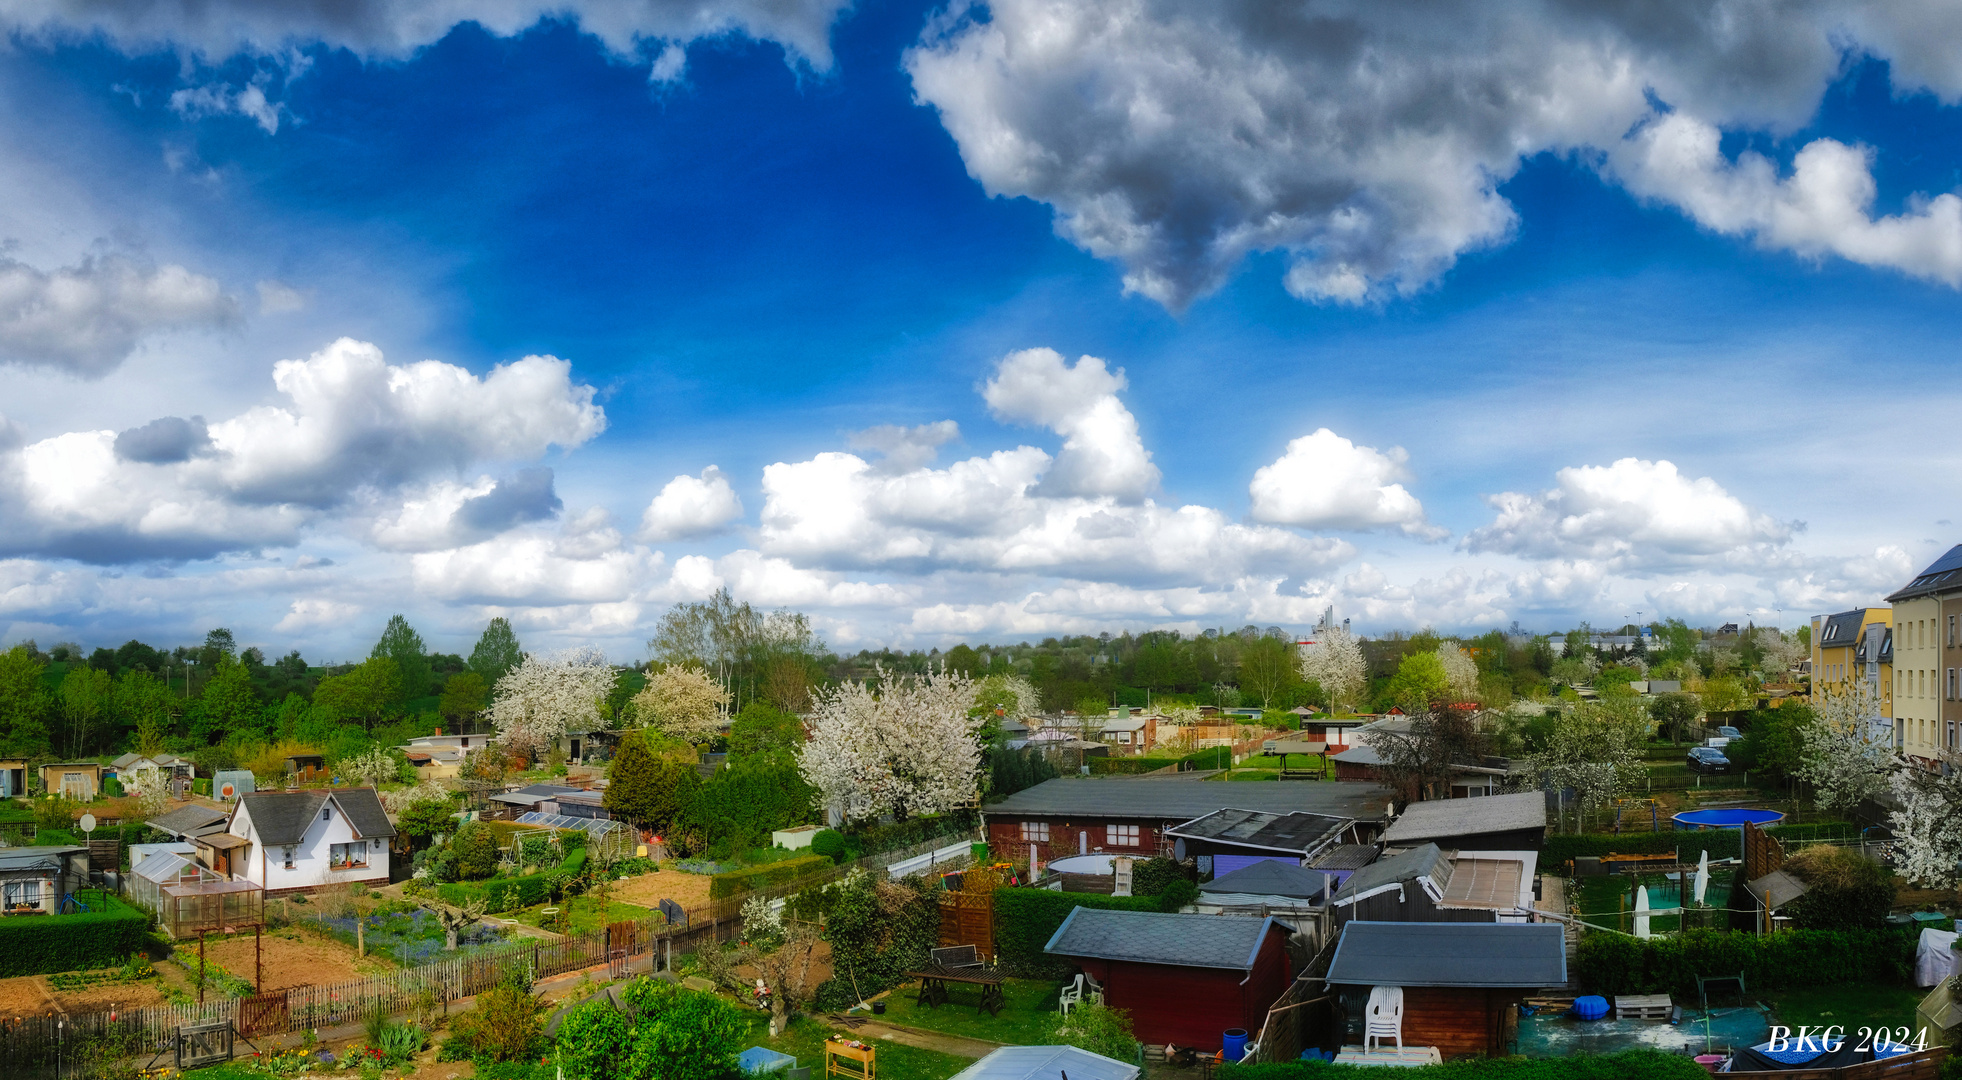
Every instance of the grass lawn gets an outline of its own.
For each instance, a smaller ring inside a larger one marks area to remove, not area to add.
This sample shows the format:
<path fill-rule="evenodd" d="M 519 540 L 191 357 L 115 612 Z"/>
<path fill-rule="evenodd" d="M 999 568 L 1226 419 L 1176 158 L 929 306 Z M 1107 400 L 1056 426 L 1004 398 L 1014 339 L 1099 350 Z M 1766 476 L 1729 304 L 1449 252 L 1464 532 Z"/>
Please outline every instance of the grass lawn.
<path fill-rule="evenodd" d="M 944 1080 L 973 1063 L 967 1058 L 854 1035 L 847 1031 L 840 1031 L 846 1037 L 859 1038 L 876 1048 L 876 1070 L 879 1080 Z M 749 1038 L 744 1041 L 743 1048 L 759 1045 L 797 1057 L 798 1065 L 812 1067 L 814 1076 L 823 1077 L 823 1042 L 834 1030 L 817 1019 L 807 1018 L 796 1020 L 784 1034 L 773 1039 L 767 1037 L 768 1019 L 759 1012 L 752 1022 Z"/>
<path fill-rule="evenodd" d="M 888 1010 L 884 1019 L 895 1024 L 1013 1045 L 1039 1045 L 1045 1043 L 1048 1026 L 1056 1015 L 1060 983 L 1054 981 L 1010 979 L 1003 986 L 1007 1005 L 996 1018 L 977 1010 L 979 987 L 951 985 L 949 1002 L 935 1008 L 925 1008 L 913 1001 L 918 984 L 909 984 L 893 991 L 884 999 Z"/>
<path fill-rule="evenodd" d="M 1778 992 L 1764 995 L 1773 1008 L 1778 1021 L 1789 1026 L 1808 1025 L 1840 1025 L 1852 1034 L 1862 1027 L 1914 1028 L 1916 1007 L 1925 995 L 1924 991 L 1899 985 L 1841 983 L 1828 986 Z"/>
<path fill-rule="evenodd" d="M 548 917 L 542 914 L 546 907 L 559 907 L 564 916 L 566 929 L 574 932 L 599 930 L 609 923 L 641 919 L 651 916 L 654 912 L 648 908 L 615 900 L 608 903 L 603 913 L 596 898 L 584 894 L 558 903 L 525 909 L 505 915 L 528 925 L 556 930 L 562 929 L 556 924 L 547 925 Z"/>

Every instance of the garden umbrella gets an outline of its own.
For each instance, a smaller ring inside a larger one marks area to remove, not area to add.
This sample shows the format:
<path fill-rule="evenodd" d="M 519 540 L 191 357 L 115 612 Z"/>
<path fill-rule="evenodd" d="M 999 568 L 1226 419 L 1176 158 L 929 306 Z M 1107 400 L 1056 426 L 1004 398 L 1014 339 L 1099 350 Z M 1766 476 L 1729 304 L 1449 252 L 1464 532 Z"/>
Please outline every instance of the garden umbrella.
<path fill-rule="evenodd" d="M 1704 904 L 1709 878 L 1709 863 L 1707 849 L 1701 853 L 1694 884 L 1694 900 L 1699 905 Z"/>
<path fill-rule="evenodd" d="M 1639 938 L 1647 938 L 1651 936 L 1650 927 L 1650 918 L 1648 913 L 1651 909 L 1648 893 L 1645 885 L 1638 885 L 1636 891 L 1635 905 L 1634 930 L 1635 936 Z"/>

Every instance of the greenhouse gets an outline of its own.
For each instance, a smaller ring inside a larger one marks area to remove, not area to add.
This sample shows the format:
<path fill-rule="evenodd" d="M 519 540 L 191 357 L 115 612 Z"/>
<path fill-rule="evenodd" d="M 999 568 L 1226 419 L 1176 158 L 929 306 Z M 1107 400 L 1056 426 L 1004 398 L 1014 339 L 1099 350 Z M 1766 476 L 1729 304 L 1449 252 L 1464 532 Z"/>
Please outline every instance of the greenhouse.
<path fill-rule="evenodd" d="M 174 938 L 185 938 L 209 931 L 223 931 L 263 923 L 263 890 L 254 882 L 228 880 L 178 852 L 156 851 L 141 860 L 132 870 L 128 890 L 128 898 L 156 914 L 163 930 Z"/>
<path fill-rule="evenodd" d="M 515 820 L 516 824 L 542 828 L 584 832 L 595 849 L 616 858 L 623 858 L 633 854 L 634 832 L 621 821 L 551 814 L 533 811 L 521 814 Z"/>

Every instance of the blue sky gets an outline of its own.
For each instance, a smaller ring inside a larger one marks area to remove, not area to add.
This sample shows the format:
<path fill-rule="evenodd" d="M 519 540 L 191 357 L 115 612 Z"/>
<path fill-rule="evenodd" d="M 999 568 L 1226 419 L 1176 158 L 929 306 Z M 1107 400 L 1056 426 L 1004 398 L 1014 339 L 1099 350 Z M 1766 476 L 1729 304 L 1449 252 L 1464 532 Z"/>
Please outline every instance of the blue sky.
<path fill-rule="evenodd" d="M 918 4 L 647 4 L 630 15 L 576 4 L 549 21 L 521 2 L 414 7 L 372 0 L 341 25 L 266 4 L 106 15 L 68 4 L 0 4 L 0 256 L 0 640 L 176 642 L 228 624 L 245 640 L 326 657 L 358 654 L 398 609 L 441 648 L 464 649 L 490 614 L 511 615 L 530 645 L 596 644 L 633 661 L 660 611 L 722 585 L 760 604 L 808 610 L 834 645 L 931 645 L 1118 628 L 1309 624 L 1330 604 L 1366 631 L 1618 624 L 1631 616 L 1779 622 L 1877 600 L 1954 542 L 1957 452 L 1947 436 L 1962 267 L 1957 51 L 1942 11 L 1822 3 L 1791 20 L 1686 4 L 1622 26 L 1534 4 L 1450 6 L 1420 22 L 1389 6 L 1307 4 L 1278 30 L 1257 5 L 1190 18 L 1116 0 L 1010 0 L 947 11 Z"/>

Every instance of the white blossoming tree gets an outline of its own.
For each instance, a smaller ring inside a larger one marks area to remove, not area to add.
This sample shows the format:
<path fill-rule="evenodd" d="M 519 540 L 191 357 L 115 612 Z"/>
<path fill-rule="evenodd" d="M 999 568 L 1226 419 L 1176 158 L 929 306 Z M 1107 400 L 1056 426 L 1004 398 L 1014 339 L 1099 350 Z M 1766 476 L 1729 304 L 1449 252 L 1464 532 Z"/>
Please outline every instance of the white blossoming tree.
<path fill-rule="evenodd" d="M 1755 640 L 1761 654 L 1760 667 L 1762 682 L 1784 682 L 1794 667 L 1807 656 L 1807 650 L 1794 638 L 1788 638 L 1775 628 L 1762 628 L 1757 631 Z"/>
<path fill-rule="evenodd" d="M 1547 738 L 1543 749 L 1528 759 L 1537 786 L 1554 791 L 1572 790 L 1579 813 L 1606 808 L 1613 800 L 1634 790 L 1645 774 L 1640 754 L 1646 731 L 1646 722 L 1631 699 L 1627 702 L 1582 703 L 1563 713 Z"/>
<path fill-rule="evenodd" d="M 1904 877 L 1923 888 L 1952 888 L 1962 883 L 1962 830 L 1955 825 L 1962 817 L 1962 759 L 1949 757 L 1947 774 L 1936 770 L 1904 769 L 1894 775 L 1891 785 L 1902 806 L 1891 812 L 1889 823 L 1895 837 L 1895 866 Z"/>
<path fill-rule="evenodd" d="M 970 803 L 976 796 L 982 753 L 978 735 L 984 718 L 971 715 L 975 699 L 975 683 L 962 675 L 944 670 L 917 676 L 898 676 L 878 667 L 875 686 L 851 681 L 817 695 L 810 736 L 797 755 L 801 775 L 816 789 L 821 806 L 838 809 L 847 820 L 861 820 L 889 813 L 902 817 L 940 812 Z"/>
<path fill-rule="evenodd" d="M 993 674 L 980 679 L 975 686 L 975 707 L 984 717 L 995 715 L 996 709 L 1000 709 L 1003 718 L 1013 720 L 1039 713 L 1041 709 L 1039 693 L 1028 679 L 1016 674 Z"/>
<path fill-rule="evenodd" d="M 1331 713 L 1338 712 L 1343 705 L 1353 706 L 1367 685 L 1367 667 L 1359 642 L 1345 630 L 1338 628 L 1326 628 L 1317 632 L 1315 643 L 1302 650 L 1300 668 L 1302 679 L 1319 683 Z"/>
<path fill-rule="evenodd" d="M 498 731 L 500 741 L 513 750 L 537 755 L 555 744 L 568 730 L 603 728 L 609 723 L 605 703 L 615 683 L 615 673 L 599 649 L 588 645 L 548 658 L 528 653 L 520 664 L 498 680 L 492 705 L 486 714 Z"/>
<path fill-rule="evenodd" d="M 1476 663 L 1467 652 L 1456 644 L 1448 641 L 1438 644 L 1437 656 L 1444 669 L 1453 701 L 1473 701 L 1477 698 L 1479 676 Z"/>
<path fill-rule="evenodd" d="M 1799 729 L 1803 745 L 1798 777 L 1815 785 L 1815 802 L 1825 811 L 1848 810 L 1889 788 L 1895 768 L 1890 741 L 1870 720 L 1878 711 L 1877 694 L 1864 679 L 1843 687 L 1828 687 L 1812 718 Z"/>
<path fill-rule="evenodd" d="M 631 699 L 634 723 L 683 742 L 697 743 L 715 736 L 731 698 L 727 691 L 704 671 L 692 667 L 672 665 L 649 676 L 647 685 Z"/>
<path fill-rule="evenodd" d="M 335 764 L 334 771 L 355 786 L 379 787 L 382 782 L 396 780 L 402 761 L 392 749 L 376 745 Z"/>

